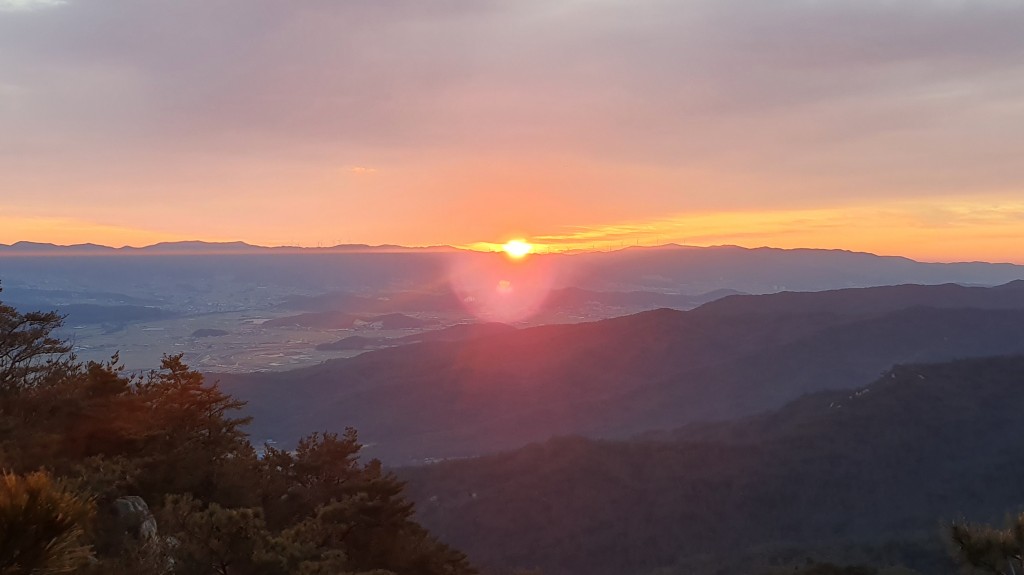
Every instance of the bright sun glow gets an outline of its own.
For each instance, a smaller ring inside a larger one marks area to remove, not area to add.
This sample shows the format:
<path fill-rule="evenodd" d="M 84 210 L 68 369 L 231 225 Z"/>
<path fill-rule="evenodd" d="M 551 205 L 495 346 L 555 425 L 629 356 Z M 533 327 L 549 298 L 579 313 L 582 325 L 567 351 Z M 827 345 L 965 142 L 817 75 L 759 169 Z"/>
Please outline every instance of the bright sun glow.
<path fill-rule="evenodd" d="M 510 257 L 517 259 L 523 258 L 533 250 L 533 246 L 525 241 L 520 239 L 514 239 L 516 240 L 511 240 L 504 244 L 503 249 Z"/>

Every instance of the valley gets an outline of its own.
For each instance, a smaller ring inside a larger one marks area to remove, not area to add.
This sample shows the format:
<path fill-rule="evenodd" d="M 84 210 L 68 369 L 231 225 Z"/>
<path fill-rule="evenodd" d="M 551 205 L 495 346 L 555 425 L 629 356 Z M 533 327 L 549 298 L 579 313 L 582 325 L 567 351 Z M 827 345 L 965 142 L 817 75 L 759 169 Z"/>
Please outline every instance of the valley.
<path fill-rule="evenodd" d="M 644 282 L 633 292 L 551 283 L 548 275 L 524 268 L 485 268 L 470 285 L 451 279 L 427 286 L 395 281 L 410 270 L 374 260 L 377 280 L 328 284 L 275 271 L 275 280 L 250 260 L 218 255 L 216 260 L 102 259 L 108 275 L 61 274 L 51 260 L 0 259 L 34 271 L 5 277 L 3 296 L 19 310 L 55 310 L 65 320 L 54 328 L 81 361 L 105 361 L 116 354 L 125 373 L 174 382 L 187 364 L 198 378 L 232 401 L 245 432 L 232 440 L 239 465 L 263 466 L 338 448 L 349 474 L 357 451 L 367 474 L 404 482 L 416 520 L 488 573 L 538 569 L 545 574 L 717 575 L 725 570 L 762 573 L 803 561 L 913 568 L 918 573 L 952 573 L 955 568 L 935 533 L 936 522 L 960 517 L 986 522 L 1023 507 L 1015 487 L 1024 477 L 1017 443 L 1024 365 L 1024 278 L 990 285 L 981 282 L 885 285 L 746 294 L 735 288 L 754 285 L 723 279 L 706 293 L 688 294 Z M 127 412 L 93 433 L 83 449 L 135 422 Z M 145 271 L 147 279 L 125 287 L 105 279 L 130 273 L 118 265 Z M 1017 268 L 973 266 L 977 281 Z M 156 388 L 124 382 L 125 401 Z M 89 377 L 118 366 L 92 366 L 74 377 Z M 169 273 L 181 273 L 174 286 L 155 287 Z M 287 258 L 265 260 L 269 266 L 302 266 Z M 235 272 L 205 276 L 211 266 Z M 630 254 L 607 254 L 606 263 Z"/>

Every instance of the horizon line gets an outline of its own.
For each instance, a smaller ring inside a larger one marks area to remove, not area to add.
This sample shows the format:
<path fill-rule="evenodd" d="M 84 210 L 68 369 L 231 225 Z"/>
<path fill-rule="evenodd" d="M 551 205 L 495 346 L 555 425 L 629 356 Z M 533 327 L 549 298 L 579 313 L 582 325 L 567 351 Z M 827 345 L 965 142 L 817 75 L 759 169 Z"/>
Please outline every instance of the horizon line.
<path fill-rule="evenodd" d="M 23 240 L 8 244 L 0 243 L 0 257 L 97 256 L 268 255 L 264 252 L 272 252 L 276 255 L 303 253 L 329 254 L 390 253 L 471 253 L 490 254 L 501 253 L 500 245 L 485 242 L 456 246 L 445 244 L 418 246 L 408 246 L 397 244 L 338 244 L 330 246 L 265 245 L 255 244 L 240 240 L 230 241 L 185 240 L 167 241 L 141 246 L 126 245 L 117 247 L 89 242 L 73 244 L 60 244 Z M 611 249 L 577 249 L 551 250 L 549 245 L 539 244 L 548 249 L 532 252 L 530 256 L 612 253 L 631 250 L 672 249 L 718 249 L 729 248 L 752 251 L 758 250 L 839 252 L 866 255 L 882 258 L 899 258 L 926 264 L 979 264 L 1020 266 L 1024 264 L 1005 261 L 972 260 L 968 261 L 924 261 L 901 255 L 883 254 L 853 249 L 809 247 L 785 248 L 770 246 L 744 246 L 736 244 L 695 245 L 670 242 L 665 244 L 624 246 Z M 196 249 L 173 249 L 190 245 Z M 217 249 L 230 246 L 234 249 Z"/>

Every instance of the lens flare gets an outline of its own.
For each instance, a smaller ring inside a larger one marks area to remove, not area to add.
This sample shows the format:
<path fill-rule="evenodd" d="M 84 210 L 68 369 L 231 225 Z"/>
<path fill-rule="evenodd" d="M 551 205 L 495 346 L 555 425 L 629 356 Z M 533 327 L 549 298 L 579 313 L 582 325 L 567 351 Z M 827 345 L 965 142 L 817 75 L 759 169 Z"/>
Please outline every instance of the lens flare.
<path fill-rule="evenodd" d="M 560 283 L 556 259 L 540 257 L 514 258 L 507 254 L 491 252 L 473 252 L 461 254 L 461 258 L 451 261 L 448 271 L 448 279 L 452 292 L 462 304 L 466 311 L 482 321 L 512 323 L 527 321 L 542 312 L 546 299 L 554 286 Z"/>

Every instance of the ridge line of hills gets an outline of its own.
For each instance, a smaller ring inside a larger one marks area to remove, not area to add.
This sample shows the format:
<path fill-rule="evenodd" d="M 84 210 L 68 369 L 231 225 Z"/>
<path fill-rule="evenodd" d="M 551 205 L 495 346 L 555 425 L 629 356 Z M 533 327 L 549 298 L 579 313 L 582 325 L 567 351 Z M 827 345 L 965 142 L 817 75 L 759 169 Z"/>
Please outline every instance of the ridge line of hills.
<path fill-rule="evenodd" d="M 141 299 L 160 299 L 214 310 L 242 299 L 270 304 L 292 295 L 314 296 L 325 291 L 367 294 L 425 289 L 457 294 L 461 300 L 482 290 L 493 290 L 500 280 L 509 280 L 517 293 L 538 297 L 552 288 L 577 288 L 613 292 L 655 292 L 667 294 L 703 294 L 723 289 L 755 294 L 792 290 L 812 291 L 909 283 L 934 285 L 952 282 L 967 285 L 990 286 L 1024 278 L 1024 265 L 1001 263 L 924 263 L 901 257 L 837 250 L 677 246 L 624 248 L 617 251 L 543 254 L 512 262 L 500 253 L 440 248 L 347 247 L 333 248 L 265 248 L 236 244 L 171 243 L 148 248 L 82 248 L 77 251 L 44 246 L 28 251 L 0 246 L 0 269 L 11 287 L 73 289 L 100 292 L 116 292 Z M 219 301 L 207 299 L 197 305 L 192 295 L 204 292 L 217 295 Z M 114 257 L 121 254 L 138 257 Z"/>
<path fill-rule="evenodd" d="M 400 252 L 425 253 L 448 252 L 452 253 L 477 251 L 448 245 L 408 246 L 393 244 L 339 244 L 328 246 L 265 246 L 239 241 L 216 242 L 196 240 L 161 242 L 143 246 L 128 246 L 116 247 L 93 243 L 69 244 L 65 245 L 46 242 L 20 241 L 10 244 L 0 243 L 0 256 L 15 255 L 31 256 L 52 255 L 139 255 L 182 254 L 197 255 L 206 253 L 220 255 L 255 253 L 347 253 L 363 252 L 376 253 Z M 834 248 L 779 248 L 767 246 L 747 247 L 729 244 L 706 246 L 696 246 L 673 243 L 651 246 L 630 246 L 607 250 L 573 250 L 561 252 L 539 253 L 533 255 L 587 255 L 632 252 L 733 250 L 747 252 L 772 252 L 838 254 L 874 257 L 887 260 L 926 264 L 949 265 L 984 265 L 1024 267 L 1024 265 L 1010 262 L 993 262 L 977 260 L 940 262 L 918 260 L 903 256 L 875 254 L 871 252 Z"/>
<path fill-rule="evenodd" d="M 451 252 L 462 251 L 458 248 L 446 245 L 411 247 L 392 244 L 371 245 L 365 244 L 340 244 L 331 246 L 315 247 L 289 246 L 262 246 L 240 241 L 228 242 L 197 241 L 186 241 L 163 242 L 139 247 L 129 246 L 115 247 L 92 243 L 64 245 L 25 241 L 20 241 L 13 244 L 0 244 L 0 255 L 20 255 L 29 256 L 52 255 L 121 255 L 214 254 L 218 255 L 256 253 L 292 253 L 339 252 L 343 253 L 362 252 Z"/>
<path fill-rule="evenodd" d="M 858 386 L 894 364 L 951 360 L 959 358 L 1024 353 L 1024 281 L 993 288 L 953 286 L 900 286 L 846 290 L 839 292 L 726 297 L 688 312 L 664 309 L 589 323 L 532 327 L 453 342 L 432 341 L 382 349 L 287 372 L 243 374 L 211 374 L 230 392 L 248 401 L 248 411 L 257 418 L 253 431 L 256 441 L 300 436 L 306 432 L 354 425 L 372 445 L 367 453 L 391 463 L 476 455 L 515 447 L 556 435 L 579 434 L 593 437 L 624 438 L 656 428 L 669 428 L 704 420 L 725 420 L 776 408 L 804 394 Z M 791 298 L 806 301 L 807 309 L 792 305 Z"/>

